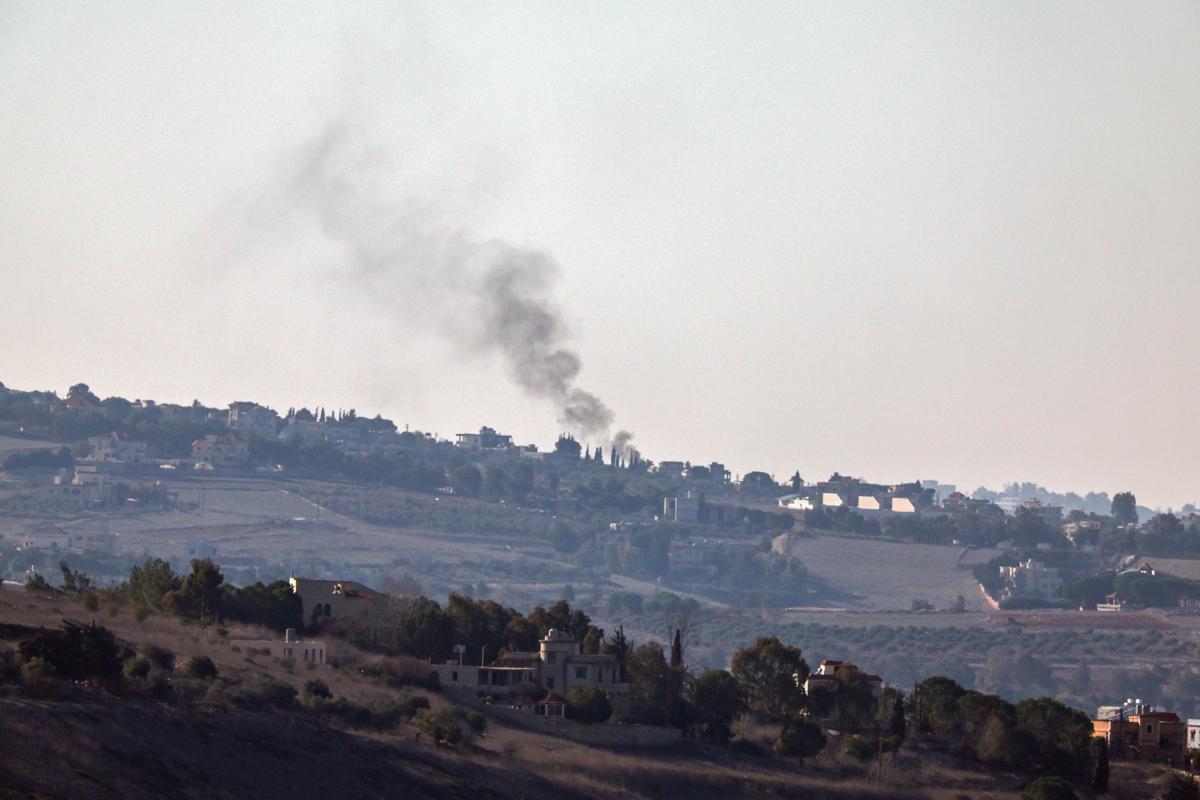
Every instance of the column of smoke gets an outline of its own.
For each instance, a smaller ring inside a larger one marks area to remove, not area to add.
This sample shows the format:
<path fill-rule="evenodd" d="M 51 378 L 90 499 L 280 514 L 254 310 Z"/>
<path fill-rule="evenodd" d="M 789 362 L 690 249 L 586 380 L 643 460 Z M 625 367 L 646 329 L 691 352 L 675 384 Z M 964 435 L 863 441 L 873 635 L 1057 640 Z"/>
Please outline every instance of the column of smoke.
<path fill-rule="evenodd" d="M 297 209 L 313 213 L 327 236 L 342 246 L 349 266 L 338 273 L 371 296 L 389 304 L 396 314 L 414 315 L 431 322 L 437 330 L 471 352 L 498 354 L 511 378 L 530 396 L 547 400 L 557 408 L 559 422 L 574 433 L 607 440 L 614 413 L 595 395 L 575 385 L 582 365 L 578 354 L 568 346 L 569 332 L 551 297 L 560 270 L 550 254 L 496 240 L 482 241 L 446 225 L 419 200 L 395 196 L 379 179 L 387 160 L 363 145 L 348 125 L 335 122 L 305 148 L 300 159 L 272 190 L 293 214 Z M 628 453 L 630 435 L 622 430 L 614 440 L 622 454 Z"/>

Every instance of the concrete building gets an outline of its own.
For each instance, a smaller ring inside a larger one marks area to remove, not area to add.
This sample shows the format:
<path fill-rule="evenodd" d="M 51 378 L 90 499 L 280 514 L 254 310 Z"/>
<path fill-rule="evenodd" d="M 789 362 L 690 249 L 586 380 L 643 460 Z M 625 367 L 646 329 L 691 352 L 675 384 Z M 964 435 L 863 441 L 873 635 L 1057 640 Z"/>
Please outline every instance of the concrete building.
<path fill-rule="evenodd" d="M 1000 573 L 1006 584 L 1001 593 L 1001 599 L 1008 599 L 1014 597 L 1031 597 L 1043 599 L 1054 599 L 1062 581 L 1057 568 L 1048 567 L 1040 562 L 1029 559 L 1014 566 L 1000 566 Z"/>
<path fill-rule="evenodd" d="M 683 522 L 699 522 L 704 501 L 704 494 L 693 490 L 688 490 L 681 496 L 664 498 L 662 519 L 666 521 Z"/>
<path fill-rule="evenodd" d="M 816 670 L 810 674 L 804 685 L 806 694 L 825 691 L 835 691 L 839 683 L 837 675 L 839 671 L 859 670 L 853 663 L 837 660 L 827 659 L 821 661 Z M 882 696 L 883 686 L 883 680 L 879 675 L 863 674 L 870 685 L 872 693 L 877 697 Z"/>
<path fill-rule="evenodd" d="M 38 528 L 16 537 L 17 545 L 23 549 L 33 550 L 99 554 L 112 554 L 115 549 L 116 535 L 106 531 L 67 531 L 55 526 L 51 525 Z"/>
<path fill-rule="evenodd" d="M 1114 755 L 1167 759 L 1181 763 L 1189 741 L 1189 722 L 1183 722 L 1176 713 L 1156 709 L 1139 701 L 1127 701 L 1125 705 L 1101 707 L 1092 723 L 1094 736 L 1104 738 Z"/>
<path fill-rule="evenodd" d="M 384 595 L 354 581 L 341 581 L 299 578 L 292 576 L 289 581 L 293 591 L 302 601 L 304 618 L 310 625 L 331 619 L 368 620 Z"/>
<path fill-rule="evenodd" d="M 462 433 L 456 434 L 456 446 L 468 449 L 507 449 L 512 446 L 512 435 L 501 434 L 491 427 L 484 426 L 476 433 Z"/>
<path fill-rule="evenodd" d="M 148 447 L 146 442 L 132 440 L 126 434 L 114 431 L 107 435 L 90 437 L 86 439 L 91 447 L 91 453 L 80 460 L 84 461 L 105 464 L 118 464 L 138 467 L 142 465 L 148 454 Z"/>
<path fill-rule="evenodd" d="M 674 478 L 678 478 L 682 477 L 687 465 L 681 461 L 663 461 L 658 463 L 655 469 L 656 473 Z"/>
<path fill-rule="evenodd" d="M 628 691 L 628 684 L 622 680 L 619 663 L 614 655 L 585 655 L 580 653 L 580 646 L 569 632 L 551 629 L 539 643 L 539 650 L 535 652 L 512 652 L 499 656 L 491 666 L 475 666 L 452 662 L 432 665 L 443 688 L 454 688 L 476 692 L 481 690 L 498 697 L 509 697 L 520 684 L 535 683 L 550 691 L 565 694 L 576 688 L 598 686 L 614 694 L 622 694 Z"/>
<path fill-rule="evenodd" d="M 236 469 L 245 467 L 249 460 L 249 449 L 247 443 L 240 441 L 232 432 L 222 435 L 207 435 L 202 439 L 196 440 L 192 446 L 192 456 L 196 469 Z"/>
<path fill-rule="evenodd" d="M 721 551 L 744 550 L 754 551 L 759 547 L 758 542 L 741 539 L 729 539 L 714 537 L 692 537 L 672 540 L 668 546 L 668 564 L 672 575 L 698 571 L 711 573 L 716 570 L 716 562 Z"/>
<path fill-rule="evenodd" d="M 280 420 L 279 416 L 275 411 L 252 402 L 239 401 L 229 404 L 228 417 L 228 427 L 235 432 L 252 435 L 266 439 L 275 439 L 277 427 Z"/>
<path fill-rule="evenodd" d="M 326 646 L 324 642 L 319 640 L 305 640 L 298 636 L 296 629 L 288 628 L 285 632 L 284 642 L 272 644 L 272 656 L 287 660 L 294 660 L 319 666 L 326 666 Z"/>
<path fill-rule="evenodd" d="M 300 420 L 293 418 L 289 418 L 277 437 L 281 441 L 292 443 L 297 442 L 304 444 L 310 444 L 325 440 L 328 427 L 326 423 L 315 420 Z"/>
<path fill-rule="evenodd" d="M 106 493 L 106 473 L 95 471 L 95 467 L 89 468 L 77 468 L 73 471 L 61 470 L 55 475 L 50 486 L 44 488 L 47 496 L 69 501 L 83 508 L 90 507 L 103 501 Z"/>

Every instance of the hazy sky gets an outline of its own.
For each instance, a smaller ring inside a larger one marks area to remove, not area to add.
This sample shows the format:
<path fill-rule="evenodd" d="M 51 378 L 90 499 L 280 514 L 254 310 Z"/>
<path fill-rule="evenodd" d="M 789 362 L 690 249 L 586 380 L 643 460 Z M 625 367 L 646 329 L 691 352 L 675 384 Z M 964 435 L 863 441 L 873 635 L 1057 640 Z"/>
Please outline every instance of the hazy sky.
<path fill-rule="evenodd" d="M 554 407 L 515 388 L 496 352 L 465 345 L 449 328 L 469 319 L 431 315 L 426 293 L 359 280 L 351 251 L 310 208 L 275 190 L 322 132 L 337 124 L 354 142 L 353 196 L 383 197 L 431 229 L 548 252 L 562 269 L 553 294 L 583 365 L 578 384 L 601 396 L 650 459 L 723 460 L 734 470 L 823 478 L 834 469 L 883 481 L 935 478 L 969 488 L 1021 478 L 1059 489 L 1135 490 L 1141 502 L 1166 506 L 1200 500 L 1200 361 L 1200 3 L 521 3 L 512 4 L 23 3 L 4 0 L 0 15 L 0 382 L 58 391 L 81 379 L 102 395 L 356 408 L 446 436 L 488 424 L 547 446 L 560 428 Z"/>

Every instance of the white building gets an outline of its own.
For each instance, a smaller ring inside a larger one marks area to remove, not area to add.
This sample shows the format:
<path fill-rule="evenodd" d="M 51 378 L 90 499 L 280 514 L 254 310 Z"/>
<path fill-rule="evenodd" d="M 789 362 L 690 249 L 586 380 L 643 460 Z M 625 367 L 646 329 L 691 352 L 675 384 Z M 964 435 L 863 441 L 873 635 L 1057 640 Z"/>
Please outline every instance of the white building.
<path fill-rule="evenodd" d="M 192 446 L 192 456 L 196 469 L 234 469 L 246 466 L 249 460 L 249 447 L 232 433 L 221 435 L 207 435 L 202 439 L 196 440 Z"/>
<path fill-rule="evenodd" d="M 307 664 L 322 666 L 326 664 L 326 646 L 324 642 L 319 640 L 304 640 L 298 636 L 296 629 L 288 628 L 282 643 L 272 643 L 272 656 L 287 660 L 301 661 Z"/>
<path fill-rule="evenodd" d="M 80 460 L 98 463 L 115 464 L 121 464 L 140 467 L 147 456 L 147 446 L 145 442 L 132 440 L 126 434 L 115 431 L 107 435 L 87 438 L 92 453 Z"/>
<path fill-rule="evenodd" d="M 1018 596 L 1048 599 L 1054 598 L 1062 582 L 1057 568 L 1048 567 L 1042 563 L 1029 559 L 1014 566 L 1000 566 L 1000 574 L 1005 580 L 1006 586 L 1002 593 L 1002 600 Z"/>
<path fill-rule="evenodd" d="M 116 535 L 106 531 L 66 531 L 56 526 L 48 526 L 33 531 L 18 538 L 18 543 L 21 549 L 81 553 L 110 554 L 115 550 Z"/>
<path fill-rule="evenodd" d="M 230 404 L 228 414 L 228 427 L 234 431 L 253 435 L 261 438 L 272 439 L 276 438 L 276 430 L 280 418 L 275 411 L 252 402 L 241 401 Z"/>

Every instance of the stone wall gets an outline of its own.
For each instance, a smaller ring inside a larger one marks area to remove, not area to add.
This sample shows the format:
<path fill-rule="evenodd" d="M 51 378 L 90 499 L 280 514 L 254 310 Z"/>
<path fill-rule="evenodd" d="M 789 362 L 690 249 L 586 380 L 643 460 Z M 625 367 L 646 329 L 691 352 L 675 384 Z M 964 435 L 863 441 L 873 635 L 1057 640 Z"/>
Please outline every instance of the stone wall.
<path fill-rule="evenodd" d="M 682 738 L 680 729 L 644 725 L 599 723 L 586 724 L 559 717 L 536 716 L 529 711 L 521 710 L 507 706 L 470 703 L 489 715 L 515 726 L 585 744 L 618 747 L 666 747 L 678 744 Z"/>

